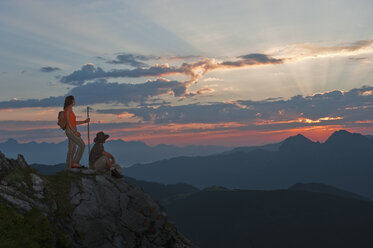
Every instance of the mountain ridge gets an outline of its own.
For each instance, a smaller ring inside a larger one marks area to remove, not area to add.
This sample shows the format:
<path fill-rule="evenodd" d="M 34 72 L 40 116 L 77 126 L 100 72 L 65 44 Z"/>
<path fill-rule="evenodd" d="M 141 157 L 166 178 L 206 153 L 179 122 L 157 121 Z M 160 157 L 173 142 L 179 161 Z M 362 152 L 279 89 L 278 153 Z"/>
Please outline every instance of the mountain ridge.
<path fill-rule="evenodd" d="M 122 166 L 129 166 L 138 163 L 145 163 L 178 156 L 208 155 L 223 152 L 230 149 L 222 146 L 189 146 L 181 147 L 161 144 L 154 146 L 150 146 L 143 142 L 139 141 L 108 140 L 105 144 L 105 149 L 109 151 L 115 156 L 118 163 Z M 20 143 L 14 139 L 10 139 L 5 142 L 0 144 L 0 150 L 9 157 L 17 158 L 17 154 L 23 154 L 26 159 L 31 163 L 48 164 L 57 164 L 66 162 L 66 157 L 68 145 L 66 140 L 59 143 L 49 143 L 45 142 L 37 143 L 33 141 L 26 143 Z M 82 163 L 87 165 L 88 158 L 87 151 L 83 154 Z"/>
<path fill-rule="evenodd" d="M 357 194 L 344 190 L 328 185 L 319 183 L 318 183 L 297 183 L 288 188 L 288 190 L 303 191 L 312 192 L 323 193 L 337 196 L 347 198 L 360 200 L 367 201 L 372 201 L 372 200 Z"/>
<path fill-rule="evenodd" d="M 373 150 L 373 140 L 361 135 L 346 135 L 353 138 L 353 142 L 331 142 L 325 143 L 313 142 L 301 136 L 292 137 L 288 140 L 283 142 L 278 151 L 258 150 L 247 152 L 242 151 L 208 156 L 192 157 L 185 158 L 181 157 L 145 164 L 140 164 L 124 169 L 125 174 L 140 180 L 153 181 L 166 184 L 180 182 L 184 182 L 202 188 L 214 185 L 218 185 L 230 188 L 253 189 L 285 189 L 298 182 L 312 182 L 323 183 L 367 196 L 373 197 L 373 182 L 373 168 L 370 155 Z"/>
<path fill-rule="evenodd" d="M 190 195 L 197 192 L 201 190 L 232 190 L 221 186 L 212 186 L 202 189 L 198 189 L 191 185 L 182 182 L 174 184 L 163 184 L 154 182 L 139 180 L 126 176 L 125 177 L 128 182 L 133 185 L 141 188 L 153 198 L 163 205 L 166 204 L 166 205 L 180 196 Z M 287 189 L 289 190 L 296 190 L 314 192 L 336 195 L 337 196 L 367 201 L 370 201 L 370 199 L 354 193 L 338 188 L 329 185 L 318 183 L 296 183 Z M 30 166 L 35 169 L 40 173 L 44 175 L 52 175 L 64 170 L 66 169 L 64 164 L 52 166 L 31 164 Z"/>

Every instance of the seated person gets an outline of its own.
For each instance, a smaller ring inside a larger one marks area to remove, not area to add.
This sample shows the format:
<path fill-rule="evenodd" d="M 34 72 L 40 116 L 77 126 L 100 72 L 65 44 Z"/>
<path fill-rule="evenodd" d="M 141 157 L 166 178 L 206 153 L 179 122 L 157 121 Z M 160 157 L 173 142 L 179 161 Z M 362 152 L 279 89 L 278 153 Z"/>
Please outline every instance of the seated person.
<path fill-rule="evenodd" d="M 114 177 L 120 178 L 124 177 L 122 175 L 121 169 L 119 165 L 115 164 L 115 158 L 109 153 L 104 150 L 104 146 L 103 145 L 105 142 L 108 137 L 109 139 L 109 135 L 105 134 L 102 131 L 97 133 L 95 138 L 94 141 L 95 143 L 89 155 L 89 168 L 92 169 L 103 172 L 107 172 L 108 173 Z"/>

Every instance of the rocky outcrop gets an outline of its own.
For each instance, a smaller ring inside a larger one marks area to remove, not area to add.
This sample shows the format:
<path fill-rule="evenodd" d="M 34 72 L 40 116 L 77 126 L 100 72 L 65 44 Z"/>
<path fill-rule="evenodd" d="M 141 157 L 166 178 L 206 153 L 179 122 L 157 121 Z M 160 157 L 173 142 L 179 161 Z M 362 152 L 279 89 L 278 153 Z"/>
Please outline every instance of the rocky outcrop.
<path fill-rule="evenodd" d="M 176 247 L 191 247 L 190 242 L 179 233 L 175 226 L 167 221 L 167 215 L 158 204 L 139 188 L 135 188 L 123 179 L 116 179 L 104 174 L 100 174 L 88 169 L 83 170 L 75 169 L 68 172 L 64 171 L 52 176 L 43 176 L 37 173 L 34 169 L 30 168 L 20 155 L 17 160 L 8 159 L 0 152 L 0 202 L 11 208 L 23 213 L 36 209 L 47 218 L 54 233 L 49 242 L 54 247 L 57 241 L 59 246 L 72 247 Z"/>

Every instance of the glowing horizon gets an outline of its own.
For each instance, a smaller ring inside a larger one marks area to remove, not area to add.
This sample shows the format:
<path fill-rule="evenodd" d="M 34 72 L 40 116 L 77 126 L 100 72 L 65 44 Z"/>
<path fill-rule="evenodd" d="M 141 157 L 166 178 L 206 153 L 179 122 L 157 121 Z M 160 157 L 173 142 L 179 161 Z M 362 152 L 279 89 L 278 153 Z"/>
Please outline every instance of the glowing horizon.
<path fill-rule="evenodd" d="M 74 1 L 52 2 L 44 0 L 25 1 L 0 1 L 0 29 L 3 35 L 0 44 L 0 143 L 14 137 L 21 142 L 36 141 L 63 141 L 66 135 L 56 126 L 56 117 L 63 104 L 64 97 L 71 94 L 75 96 L 77 104 L 74 108 L 78 119 L 84 119 L 86 106 L 92 107 L 92 132 L 104 130 L 114 139 L 139 140 L 153 145 L 162 143 L 175 145 L 210 144 L 236 146 L 271 143 L 299 133 L 313 140 L 322 141 L 338 128 L 373 135 L 373 80 L 371 67 L 373 63 L 373 32 L 371 28 L 373 5 L 365 1 L 343 2 L 307 1 L 272 1 L 260 2 L 239 0 L 234 3 L 209 1 L 189 1 L 184 3 L 157 1 L 114 1 L 110 3 L 98 0 L 83 3 Z M 85 126 L 78 129 L 85 134 Z"/>

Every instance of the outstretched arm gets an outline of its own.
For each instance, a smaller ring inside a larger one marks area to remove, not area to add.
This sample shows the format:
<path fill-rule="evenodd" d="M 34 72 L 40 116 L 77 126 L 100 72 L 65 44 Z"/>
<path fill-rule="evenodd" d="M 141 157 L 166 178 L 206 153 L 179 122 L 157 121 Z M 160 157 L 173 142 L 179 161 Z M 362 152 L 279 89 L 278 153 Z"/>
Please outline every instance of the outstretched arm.
<path fill-rule="evenodd" d="M 77 121 L 76 124 L 79 125 L 83 124 L 88 123 L 90 122 L 90 118 L 85 119 L 87 120 L 81 121 Z"/>

